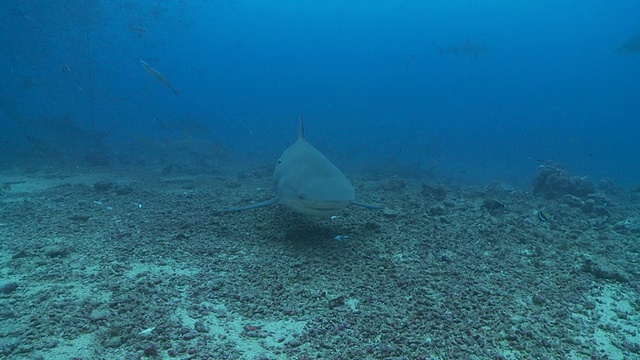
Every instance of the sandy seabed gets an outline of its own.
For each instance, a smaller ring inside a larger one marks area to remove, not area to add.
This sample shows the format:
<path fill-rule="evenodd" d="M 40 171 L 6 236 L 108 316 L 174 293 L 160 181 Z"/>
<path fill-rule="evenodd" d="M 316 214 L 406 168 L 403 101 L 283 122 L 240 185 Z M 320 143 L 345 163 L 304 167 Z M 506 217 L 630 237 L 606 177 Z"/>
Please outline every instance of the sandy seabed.
<path fill-rule="evenodd" d="M 27 174 L 7 171 L 0 173 L 0 357 L 8 359 L 521 359 L 640 359 L 640 295 L 640 194 L 623 191 L 593 194 L 587 198 L 548 200 L 496 183 L 483 187 L 458 187 L 409 181 L 405 188 L 382 181 L 354 179 L 360 200 L 385 206 L 379 211 L 352 206 L 333 218 L 321 219 L 294 214 L 279 206 L 236 213 L 220 212 L 223 208 L 271 198 L 269 172 L 245 175 L 169 176 L 139 172 L 76 172 L 72 174 L 41 171 Z M 542 210 L 548 221 L 541 221 L 535 212 Z"/>

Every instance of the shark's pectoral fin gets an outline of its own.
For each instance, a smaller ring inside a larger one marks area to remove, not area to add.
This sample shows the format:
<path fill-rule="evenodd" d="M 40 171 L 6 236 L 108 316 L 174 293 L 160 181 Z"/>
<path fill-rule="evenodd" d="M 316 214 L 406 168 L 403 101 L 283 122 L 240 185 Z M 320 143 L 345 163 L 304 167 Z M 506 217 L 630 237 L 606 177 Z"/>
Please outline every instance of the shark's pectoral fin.
<path fill-rule="evenodd" d="M 270 206 L 278 203 L 279 202 L 279 198 L 277 196 L 273 198 L 262 202 L 261 202 L 245 206 L 233 207 L 223 210 L 228 212 L 241 211 L 248 210 L 263 207 Z"/>
<path fill-rule="evenodd" d="M 363 207 L 369 209 L 383 209 L 383 207 L 381 206 L 373 205 L 354 201 L 352 204 L 355 205 Z"/>

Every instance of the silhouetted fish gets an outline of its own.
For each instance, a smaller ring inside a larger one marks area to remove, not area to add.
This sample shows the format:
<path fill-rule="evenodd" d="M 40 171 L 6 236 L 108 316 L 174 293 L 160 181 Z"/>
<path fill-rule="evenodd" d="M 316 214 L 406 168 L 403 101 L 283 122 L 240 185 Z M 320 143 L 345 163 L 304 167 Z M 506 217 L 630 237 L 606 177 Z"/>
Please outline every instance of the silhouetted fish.
<path fill-rule="evenodd" d="M 483 45 L 473 43 L 472 41 L 467 38 L 463 44 L 451 46 L 443 46 L 439 45 L 434 42 L 433 44 L 438 51 L 440 56 L 447 54 L 458 55 L 466 55 L 476 57 L 483 54 L 490 52 L 492 50 L 487 47 Z"/>
<path fill-rule="evenodd" d="M 149 65 L 144 61 L 143 60 L 139 60 L 144 69 L 151 75 L 160 83 L 170 89 L 176 96 L 180 94 L 180 91 L 174 88 L 167 79 L 167 78 L 154 68 Z"/>
<path fill-rule="evenodd" d="M 614 50 L 614 52 L 621 53 L 631 54 L 640 52 L 640 34 L 638 34 L 628 40 L 620 46 Z"/>

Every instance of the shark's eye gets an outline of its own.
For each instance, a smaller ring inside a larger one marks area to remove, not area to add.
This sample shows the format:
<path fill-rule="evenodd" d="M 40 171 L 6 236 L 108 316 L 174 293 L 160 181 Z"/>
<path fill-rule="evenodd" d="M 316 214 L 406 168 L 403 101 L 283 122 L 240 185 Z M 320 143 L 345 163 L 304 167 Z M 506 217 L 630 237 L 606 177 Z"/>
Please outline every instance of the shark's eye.
<path fill-rule="evenodd" d="M 282 163 L 282 159 L 279 159 L 278 162 L 278 164 L 281 164 Z"/>

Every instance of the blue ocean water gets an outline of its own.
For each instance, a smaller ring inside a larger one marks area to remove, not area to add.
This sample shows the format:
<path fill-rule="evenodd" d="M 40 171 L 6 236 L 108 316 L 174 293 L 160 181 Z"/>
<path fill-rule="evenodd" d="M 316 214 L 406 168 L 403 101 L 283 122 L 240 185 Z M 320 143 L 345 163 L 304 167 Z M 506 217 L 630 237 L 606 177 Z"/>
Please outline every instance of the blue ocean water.
<path fill-rule="evenodd" d="M 626 187 L 636 186 L 640 175 L 637 138 L 640 103 L 640 43 L 615 52 L 638 37 L 640 5 L 637 1 L 462 0 L 450 1 L 214 1 L 210 0 L 124 1 L 73 0 L 65 1 L 4 1 L 0 5 L 0 72 L 0 167 L 79 162 L 97 166 L 128 164 L 153 167 L 165 161 L 153 149 L 167 147 L 167 139 L 220 150 L 229 164 L 272 164 L 296 136 L 298 119 L 304 114 L 308 139 L 348 174 L 375 169 L 381 173 L 428 177 L 461 183 L 482 184 L 498 180 L 529 187 L 540 161 L 555 161 L 573 173 L 594 179 L 609 178 Z M 144 70 L 141 59 L 154 70 Z M 169 87 L 181 91 L 176 96 Z"/>

